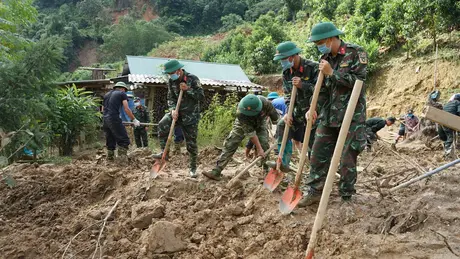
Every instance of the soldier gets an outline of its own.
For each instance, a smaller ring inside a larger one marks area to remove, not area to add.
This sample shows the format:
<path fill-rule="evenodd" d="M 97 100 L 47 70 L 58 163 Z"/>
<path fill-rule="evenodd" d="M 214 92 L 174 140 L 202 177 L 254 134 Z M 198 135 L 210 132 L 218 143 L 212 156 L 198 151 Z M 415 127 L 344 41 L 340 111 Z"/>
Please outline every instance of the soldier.
<path fill-rule="evenodd" d="M 384 128 L 386 126 L 390 126 L 394 124 L 397 118 L 393 117 L 389 117 L 386 119 L 381 118 L 377 117 L 375 117 L 367 120 L 366 121 L 367 145 L 367 146 L 370 150 L 372 144 L 379 138 L 377 134 L 377 132 Z"/>
<path fill-rule="evenodd" d="M 272 102 L 272 103 L 274 107 L 277 111 L 279 115 L 283 116 L 286 110 L 285 101 L 284 103 L 284 98 L 280 98 L 277 92 L 271 92 L 267 95 L 267 99 Z M 245 155 L 248 159 L 252 158 L 251 151 L 253 149 L 255 149 L 255 146 L 250 139 L 249 139 L 246 145 Z M 268 122 L 268 129 L 270 132 L 271 128 L 271 124 L 272 123 Z M 277 154 L 277 150 L 275 150 L 275 154 Z"/>
<path fill-rule="evenodd" d="M 136 119 L 143 123 L 149 123 L 150 121 L 148 112 L 147 107 L 141 104 L 140 99 L 141 98 L 137 97 L 135 98 L 134 99 L 134 112 L 133 112 Z M 139 148 L 148 147 L 148 139 L 147 132 L 148 128 L 145 126 L 134 127 L 134 134 L 136 145 Z"/>
<path fill-rule="evenodd" d="M 322 190 L 324 186 L 331 160 L 348 103 L 356 80 L 366 81 L 367 55 L 363 48 L 357 45 L 343 42 L 338 36 L 344 33 L 339 30 L 330 21 L 314 25 L 308 42 L 314 42 L 318 49 L 322 54 L 319 66 L 325 77 L 322 88 L 321 96 L 318 101 L 318 105 L 321 109 L 319 118 L 320 123 L 317 129 L 312 151 L 310 172 L 307 182 L 309 189 L 307 194 L 299 204 L 301 206 L 306 206 L 319 202 Z M 363 86 L 353 117 L 352 121 L 344 147 L 339 170 L 340 175 L 339 188 L 339 193 L 344 201 L 350 200 L 355 191 L 355 185 L 357 177 L 356 161 L 359 153 L 363 151 L 366 145 L 365 127 L 366 113 L 366 106 L 365 89 Z M 316 112 L 312 114 L 315 121 L 318 117 Z"/>
<path fill-rule="evenodd" d="M 264 156 L 264 151 L 269 149 L 268 133 L 266 120 L 268 116 L 274 125 L 278 122 L 279 116 L 272 103 L 262 96 L 258 96 L 251 94 L 249 94 L 240 101 L 238 105 L 237 117 L 234 122 L 232 130 L 224 143 L 224 148 L 216 163 L 216 167 L 210 172 L 203 172 L 203 174 L 209 178 L 217 181 L 221 179 L 221 172 L 230 160 L 240 144 L 247 135 L 249 137 L 256 147 L 258 157 L 259 156 Z M 265 165 L 264 168 L 266 170 Z"/>
<path fill-rule="evenodd" d="M 183 131 L 186 143 L 186 147 L 190 157 L 190 169 L 189 173 L 192 178 L 198 177 L 196 172 L 197 166 L 198 147 L 196 142 L 198 126 L 200 115 L 200 103 L 205 97 L 200 81 L 196 76 L 187 72 L 183 68 L 185 66 L 176 60 L 170 60 L 164 64 L 164 73 L 169 75 L 168 90 L 167 99 L 170 112 L 164 115 L 158 126 L 158 134 L 162 151 L 161 153 L 153 155 L 154 158 L 161 159 L 165 147 L 171 124 L 173 119 L 177 120 L 176 127 L 180 127 Z M 183 95 L 179 110 L 175 109 L 180 91 L 183 90 Z M 168 154 L 165 155 L 168 159 Z"/>
<path fill-rule="evenodd" d="M 278 144 L 278 149 L 280 149 L 285 125 L 290 126 L 289 135 L 288 139 L 298 143 L 297 149 L 303 141 L 306 125 L 306 121 L 304 115 L 309 108 L 310 100 L 312 96 L 318 72 L 318 63 L 307 60 L 298 55 L 302 51 L 293 42 L 288 41 L 282 43 L 277 46 L 277 50 L 273 60 L 280 61 L 283 71 L 283 88 L 285 95 L 286 110 L 290 105 L 294 105 L 294 110 L 291 118 L 286 114 L 278 124 L 277 130 Z M 281 170 L 285 172 L 289 171 L 289 165 L 292 154 L 292 144 L 288 141 L 283 156 Z M 297 95 L 294 104 L 290 104 L 292 87 L 297 87 Z M 309 143 L 311 148 L 313 144 L 316 126 L 313 126 Z M 268 162 L 267 165 L 273 168 L 276 166 L 276 162 Z"/>
<path fill-rule="evenodd" d="M 133 122 L 136 127 L 140 126 L 140 122 L 135 118 L 128 106 L 128 96 L 126 95 L 127 87 L 124 82 L 117 82 L 115 85 L 113 90 L 104 95 L 103 104 L 103 128 L 105 133 L 107 150 L 108 150 L 107 157 L 108 161 L 113 161 L 116 147 L 118 144 L 118 154 L 121 163 L 125 163 L 128 161 L 127 157 L 127 153 L 130 142 L 125 126 L 123 126 L 120 116 L 120 110 L 122 106 L 126 113 Z"/>
<path fill-rule="evenodd" d="M 455 131 L 449 128 L 444 126 L 440 126 L 438 129 L 438 132 L 441 140 L 444 141 L 444 152 L 445 150 L 444 157 L 446 158 L 450 158 L 453 154 L 452 149 L 456 147 L 452 147 L 454 140 L 456 134 Z M 443 110 L 457 116 L 460 116 L 460 94 L 455 94 L 451 100 L 445 105 L 444 106 Z"/>

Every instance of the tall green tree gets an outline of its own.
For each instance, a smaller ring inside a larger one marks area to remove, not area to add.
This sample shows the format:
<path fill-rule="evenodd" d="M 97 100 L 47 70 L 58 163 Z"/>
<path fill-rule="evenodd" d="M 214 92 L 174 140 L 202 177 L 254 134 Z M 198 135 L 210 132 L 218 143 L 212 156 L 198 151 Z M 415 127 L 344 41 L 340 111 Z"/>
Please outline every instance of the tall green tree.
<path fill-rule="evenodd" d="M 173 38 L 172 34 L 166 31 L 166 29 L 153 21 L 152 22 L 148 22 L 140 20 L 135 21 L 132 17 L 126 16 L 120 19 L 120 23 L 112 26 L 110 32 L 103 36 L 104 43 L 101 47 L 103 54 L 103 59 L 110 62 L 124 59 L 126 55 L 144 55 L 157 45 Z"/>

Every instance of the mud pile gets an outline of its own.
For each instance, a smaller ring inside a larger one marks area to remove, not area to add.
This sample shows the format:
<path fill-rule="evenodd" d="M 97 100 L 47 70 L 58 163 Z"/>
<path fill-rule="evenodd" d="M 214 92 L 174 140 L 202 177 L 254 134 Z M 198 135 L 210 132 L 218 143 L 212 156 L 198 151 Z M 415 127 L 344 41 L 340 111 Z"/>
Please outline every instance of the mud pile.
<path fill-rule="evenodd" d="M 201 176 L 195 180 L 187 177 L 188 157 L 182 154 L 168 164 L 164 175 L 151 182 L 147 181 L 149 168 L 153 163 L 146 152 L 137 151 L 131 166 L 107 166 L 103 158 L 83 156 L 68 165 L 12 165 L 5 171 L 18 182 L 14 188 L 0 184 L 0 258 L 91 258 L 97 245 L 103 249 L 96 251 L 95 258 L 303 258 L 316 212 L 316 207 L 304 209 L 298 207 L 292 215 L 282 216 L 277 209 L 281 188 L 271 194 L 262 188 L 263 172 L 257 167 L 233 189 L 226 189 L 225 184 L 240 169 L 248 164 L 239 153 L 229 165 L 222 182 L 213 182 Z M 342 203 L 335 187 L 331 195 L 327 217 L 319 238 L 315 258 L 457 258 L 453 253 L 460 253 L 459 188 L 458 166 L 453 168 L 384 198 L 379 193 L 421 173 L 417 169 L 381 146 L 376 146 L 374 152 L 364 152 L 359 160 L 360 171 L 354 203 Z M 426 170 L 442 165 L 440 151 L 432 151 L 420 143 L 401 144 L 400 154 Z M 200 170 L 211 169 L 219 152 L 212 148 L 200 152 Z M 108 218 L 98 245 L 97 242 L 105 218 L 118 199 L 118 204 Z"/>

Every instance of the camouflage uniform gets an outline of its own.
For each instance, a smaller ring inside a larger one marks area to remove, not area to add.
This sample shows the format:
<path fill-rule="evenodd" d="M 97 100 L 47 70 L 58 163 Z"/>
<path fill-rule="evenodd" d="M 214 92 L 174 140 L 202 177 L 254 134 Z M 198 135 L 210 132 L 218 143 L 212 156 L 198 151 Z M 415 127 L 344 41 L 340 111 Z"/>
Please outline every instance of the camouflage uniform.
<path fill-rule="evenodd" d="M 182 79 L 174 81 L 170 79 L 168 85 L 168 93 L 167 95 L 169 110 L 175 110 L 180 91 L 180 83 L 184 82 L 188 85 L 189 89 L 184 91 L 179 111 L 179 116 L 175 127 L 181 127 L 186 141 L 186 147 L 190 157 L 190 169 L 195 170 L 197 161 L 198 149 L 196 141 L 197 139 L 197 132 L 200 115 L 200 101 L 204 100 L 204 93 L 199 80 L 195 75 L 188 73 L 184 69 L 184 75 Z M 171 113 L 166 113 L 159 123 L 158 128 L 158 137 L 159 135 L 161 149 L 164 150 L 172 121 L 172 117 Z"/>
<path fill-rule="evenodd" d="M 148 138 L 146 128 L 145 126 L 134 127 L 134 134 L 136 145 L 138 148 L 143 147 L 148 147 Z M 148 112 L 147 107 L 143 106 L 144 105 L 140 105 L 134 109 L 133 113 L 135 117 L 139 122 L 144 123 L 149 123 L 150 121 Z"/>
<path fill-rule="evenodd" d="M 438 134 L 439 132 L 440 139 L 444 141 L 444 144 L 445 156 L 448 156 L 452 154 L 452 145 L 454 141 L 455 133 L 455 131 L 445 126 L 440 126 L 438 129 Z M 455 115 L 460 116 L 460 101 L 458 100 L 454 100 L 449 102 L 444 106 L 443 110 L 450 113 Z"/>
<path fill-rule="evenodd" d="M 232 130 L 224 143 L 223 151 L 219 157 L 214 170 L 219 173 L 224 169 L 238 148 L 240 144 L 246 136 L 252 137 L 256 134 L 262 147 L 265 150 L 269 149 L 269 135 L 266 121 L 267 115 L 274 124 L 278 121 L 279 117 L 278 113 L 269 100 L 262 96 L 257 96 L 262 102 L 262 109 L 258 116 L 247 116 L 238 112 Z"/>
<path fill-rule="evenodd" d="M 321 96 L 318 102 L 321 111 L 319 117 L 320 123 L 316 131 L 315 141 L 313 146 L 310 173 L 307 183 L 310 187 L 310 190 L 315 193 L 320 193 L 323 188 L 340 129 L 353 88 L 354 84 L 357 79 L 364 81 L 366 80 L 367 55 L 363 48 L 357 45 L 346 43 L 342 41 L 336 56 L 334 57 L 330 54 L 323 55 L 321 58 L 329 62 L 333 70 L 333 74 L 325 79 L 323 86 L 325 90 L 320 93 Z M 339 172 L 341 176 L 339 184 L 339 192 L 342 197 L 349 197 L 355 193 L 354 187 L 357 177 L 357 172 L 356 165 L 358 153 L 362 152 L 366 145 L 365 125 L 366 115 L 366 107 L 365 88 L 363 87 L 355 110 L 350 128 L 345 143 L 339 168 Z"/>
<path fill-rule="evenodd" d="M 310 100 L 313 94 L 315 83 L 318 73 L 318 63 L 301 58 L 300 61 L 300 65 L 298 70 L 294 70 L 294 68 L 286 69 L 283 73 L 283 88 L 285 95 L 286 110 L 289 108 L 292 89 L 293 88 L 292 79 L 294 77 L 300 77 L 302 81 L 302 88 L 297 90 L 293 113 L 293 123 L 290 128 L 288 140 L 293 139 L 302 143 L 305 132 L 306 126 L 305 113 L 310 109 Z M 289 142 L 291 146 L 286 146 L 283 156 L 283 165 L 288 166 L 289 164 L 292 153 L 292 142 Z M 285 124 L 284 120 L 280 120 L 277 126 L 278 146 L 279 151 L 282 140 Z M 313 146 L 314 139 L 317 123 L 312 126 L 309 143 L 309 149 Z"/>

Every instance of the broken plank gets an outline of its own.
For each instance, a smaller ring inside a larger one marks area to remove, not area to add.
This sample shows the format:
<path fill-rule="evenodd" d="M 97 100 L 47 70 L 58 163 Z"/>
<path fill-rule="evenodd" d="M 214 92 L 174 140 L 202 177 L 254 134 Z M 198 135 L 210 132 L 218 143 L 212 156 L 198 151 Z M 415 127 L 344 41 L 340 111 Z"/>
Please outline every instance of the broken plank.
<path fill-rule="evenodd" d="M 460 131 L 460 117 L 439 109 L 429 106 L 428 106 L 425 113 L 421 116 L 447 127 L 457 131 Z"/>

